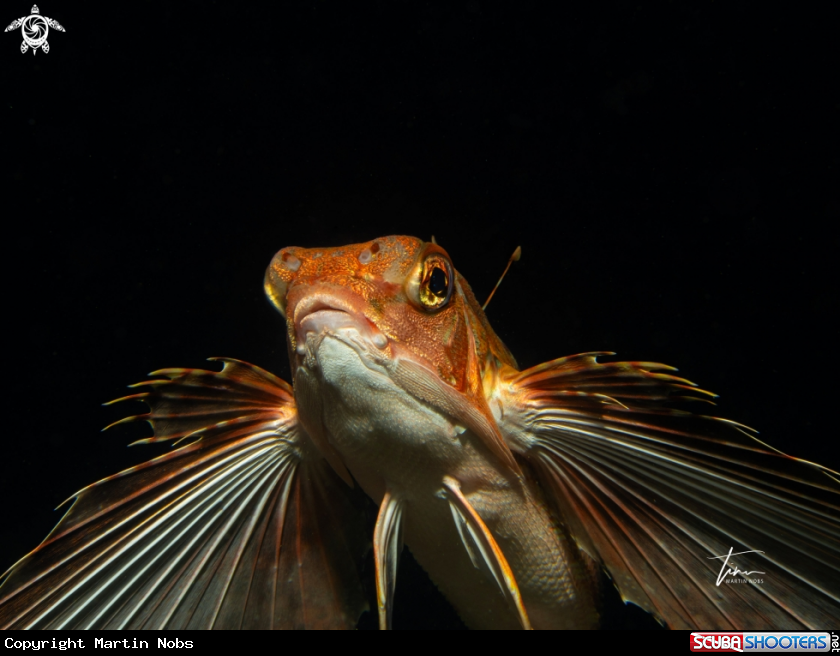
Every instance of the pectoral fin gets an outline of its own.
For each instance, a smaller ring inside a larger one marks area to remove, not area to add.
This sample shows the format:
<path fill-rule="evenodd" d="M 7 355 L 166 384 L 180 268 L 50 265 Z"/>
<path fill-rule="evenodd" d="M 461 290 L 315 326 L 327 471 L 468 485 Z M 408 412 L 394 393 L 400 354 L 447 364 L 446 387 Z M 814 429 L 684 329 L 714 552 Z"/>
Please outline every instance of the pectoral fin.
<path fill-rule="evenodd" d="M 78 492 L 72 507 L 43 543 L 9 570 L 0 589 L 0 628 L 231 628 L 352 627 L 367 604 L 355 570 L 366 543 L 347 487 L 334 474 L 299 427 L 290 386 L 269 373 L 240 361 L 224 360 L 222 372 L 171 368 L 152 374 L 166 377 L 148 382 L 136 397 L 150 405 L 150 414 L 140 416 L 151 423 L 156 435 L 148 441 L 183 440 L 188 443 L 167 454 L 100 481 Z"/>
<path fill-rule="evenodd" d="M 374 533 L 374 556 L 376 572 L 376 583 L 380 629 L 390 629 L 394 595 L 399 557 L 403 547 L 403 529 L 402 525 L 403 511 L 403 502 L 401 498 L 387 490 L 381 502 Z"/>
<path fill-rule="evenodd" d="M 512 448 L 527 458 L 541 474 L 544 486 L 578 545 L 604 564 L 625 600 L 634 602 L 674 627 L 777 629 L 826 626 L 840 615 L 840 488 L 834 471 L 781 454 L 756 439 L 747 428 L 731 422 L 663 407 L 669 400 L 711 396 L 688 381 L 663 372 L 674 369 L 653 363 L 631 362 L 599 363 L 593 353 L 565 358 L 503 376 L 499 397 L 505 412 L 500 426 Z M 736 553 L 728 564 L 742 583 L 720 582 L 723 558 L 731 549 Z"/>
<path fill-rule="evenodd" d="M 529 618 L 522 602 L 521 595 L 513 573 L 502 551 L 486 525 L 461 491 L 458 481 L 448 476 L 443 481 L 455 524 L 463 544 L 476 568 L 488 570 L 498 586 L 500 591 L 517 615 L 523 629 L 531 629 Z"/>

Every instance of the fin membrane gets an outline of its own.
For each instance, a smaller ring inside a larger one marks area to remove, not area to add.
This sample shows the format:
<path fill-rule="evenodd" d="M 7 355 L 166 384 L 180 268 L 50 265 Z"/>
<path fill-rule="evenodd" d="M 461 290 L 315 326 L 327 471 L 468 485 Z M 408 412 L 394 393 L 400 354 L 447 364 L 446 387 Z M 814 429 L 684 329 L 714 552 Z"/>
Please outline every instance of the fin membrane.
<path fill-rule="evenodd" d="M 149 420 L 156 434 L 147 441 L 184 440 L 186 444 L 167 454 L 97 482 L 76 494 L 75 503 L 44 542 L 7 572 L 0 590 L 0 628 L 352 628 L 367 604 L 355 569 L 366 545 L 350 491 L 321 458 L 299 426 L 290 386 L 256 366 L 225 358 L 221 372 L 170 368 L 151 374 L 164 377 L 140 385 L 144 392 L 128 397 L 146 401 L 151 412 L 138 418 Z"/>
<path fill-rule="evenodd" d="M 505 411 L 501 428 L 513 449 L 528 458 L 541 474 L 543 484 L 580 547 L 604 565 L 625 600 L 634 602 L 675 628 L 758 629 L 820 628 L 840 616 L 840 489 L 835 472 L 772 450 L 754 437 L 748 428 L 729 421 L 662 407 L 669 400 L 711 396 L 688 381 L 664 372 L 673 368 L 645 362 L 598 363 L 597 357 L 608 353 L 588 353 L 552 361 L 505 377 L 502 394 Z M 725 568 L 723 557 L 733 549 L 734 554 Z M 728 568 L 734 573 L 719 581 Z"/>

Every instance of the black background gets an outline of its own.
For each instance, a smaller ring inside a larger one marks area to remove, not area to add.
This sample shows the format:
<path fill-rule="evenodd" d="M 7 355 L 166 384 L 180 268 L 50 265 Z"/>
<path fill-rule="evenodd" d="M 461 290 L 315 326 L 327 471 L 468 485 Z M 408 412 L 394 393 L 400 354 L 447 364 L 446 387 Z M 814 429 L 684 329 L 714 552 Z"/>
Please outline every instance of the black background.
<path fill-rule="evenodd" d="M 262 296 L 262 275 L 273 253 L 285 246 L 334 246 L 390 234 L 435 235 L 481 299 L 487 295 L 517 243 L 524 251 L 488 310 L 490 320 L 523 366 L 585 350 L 616 350 L 621 357 L 663 361 L 722 397 L 715 413 L 756 427 L 764 440 L 795 455 L 840 468 L 835 415 L 837 385 L 831 373 L 837 341 L 836 222 L 840 216 L 838 56 L 829 16 L 766 3 L 717 2 L 623 3 L 452 2 L 437 4 L 390 2 L 124 2 L 120 3 L 48 2 L 39 9 L 67 29 L 49 34 L 50 53 L 20 54 L 20 30 L 0 37 L 0 117 L 5 341 L 0 497 L 0 572 L 38 543 L 61 515 L 50 510 L 82 486 L 155 454 L 153 447 L 124 447 L 150 431 L 142 425 L 98 432 L 130 408 L 99 406 L 157 367 L 202 365 L 207 355 L 243 358 L 289 378 L 281 319 Z M 409 558 L 400 579 L 396 621 L 399 626 L 457 626 L 457 619 Z M 30 0 L 3 3 L 3 25 L 28 13 Z M 618 615 L 615 626 L 649 626 L 644 617 Z"/>

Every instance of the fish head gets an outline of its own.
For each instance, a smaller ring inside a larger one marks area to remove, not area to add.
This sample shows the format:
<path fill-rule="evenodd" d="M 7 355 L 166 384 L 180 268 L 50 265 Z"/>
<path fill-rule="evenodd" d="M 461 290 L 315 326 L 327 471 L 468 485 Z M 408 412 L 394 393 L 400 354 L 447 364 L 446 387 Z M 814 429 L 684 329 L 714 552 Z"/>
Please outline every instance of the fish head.
<path fill-rule="evenodd" d="M 288 343 L 294 367 L 304 366 L 323 336 L 352 332 L 357 348 L 378 360 L 410 359 L 434 370 L 443 381 L 461 391 L 475 387 L 488 354 L 495 352 L 505 359 L 513 359 L 488 324 L 467 283 L 456 271 L 448 253 L 439 245 L 408 236 L 389 236 L 362 243 L 332 248 L 285 247 L 275 255 L 266 272 L 265 291 L 272 303 L 286 319 Z"/>
<path fill-rule="evenodd" d="M 485 440 L 513 467 L 513 458 L 504 447 L 487 404 L 485 374 L 498 362 L 513 363 L 513 359 L 489 326 L 465 279 L 457 273 L 447 252 L 437 244 L 406 236 L 392 236 L 338 248 L 284 248 L 275 255 L 266 272 L 265 290 L 272 303 L 285 317 L 296 399 L 302 424 L 338 473 L 345 475 L 341 461 L 350 449 L 358 449 L 357 435 L 388 436 L 405 444 L 432 443 L 441 432 L 467 430 Z"/>

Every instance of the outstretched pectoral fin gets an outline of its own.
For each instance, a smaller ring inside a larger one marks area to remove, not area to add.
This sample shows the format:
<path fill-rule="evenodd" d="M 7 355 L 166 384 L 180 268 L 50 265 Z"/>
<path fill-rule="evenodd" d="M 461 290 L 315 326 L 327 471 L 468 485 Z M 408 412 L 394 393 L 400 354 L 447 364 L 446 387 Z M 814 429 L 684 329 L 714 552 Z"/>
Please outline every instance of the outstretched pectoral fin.
<path fill-rule="evenodd" d="M 564 523 L 581 548 L 603 563 L 625 600 L 634 602 L 674 627 L 774 629 L 824 626 L 840 615 L 840 488 L 834 471 L 773 451 L 735 423 L 663 407 L 670 400 L 710 396 L 688 381 L 671 375 L 672 367 L 644 362 L 597 363 L 598 352 L 564 358 L 503 376 L 499 394 L 505 412 L 500 427 L 514 450 L 527 458 L 538 472 Z M 729 583 L 719 578 L 729 568 L 740 582 Z M 737 553 L 725 568 L 722 557 L 732 550 Z"/>
<path fill-rule="evenodd" d="M 169 453 L 105 479 L 79 492 L 72 507 L 44 542 L 9 571 L 0 589 L 0 628 L 239 628 L 352 627 L 367 604 L 355 569 L 366 546 L 362 527 L 349 490 L 318 454 L 299 427 L 290 386 L 269 373 L 242 362 L 227 359 L 221 372 L 184 369 L 161 370 L 137 397 L 152 408 L 146 418 L 156 431 L 151 441 L 184 440 L 188 443 Z"/>
<path fill-rule="evenodd" d="M 380 629 L 390 629 L 397 572 L 399 558 L 403 545 L 403 500 L 388 489 L 381 502 L 374 533 L 374 556 L 376 572 L 376 586 Z"/>
<path fill-rule="evenodd" d="M 502 551 L 486 525 L 464 495 L 457 480 L 447 476 L 443 482 L 455 524 L 463 544 L 476 568 L 488 570 L 498 586 L 500 591 L 516 614 L 522 627 L 526 629 L 531 629 L 529 618 L 522 602 L 521 595 L 513 573 Z"/>

